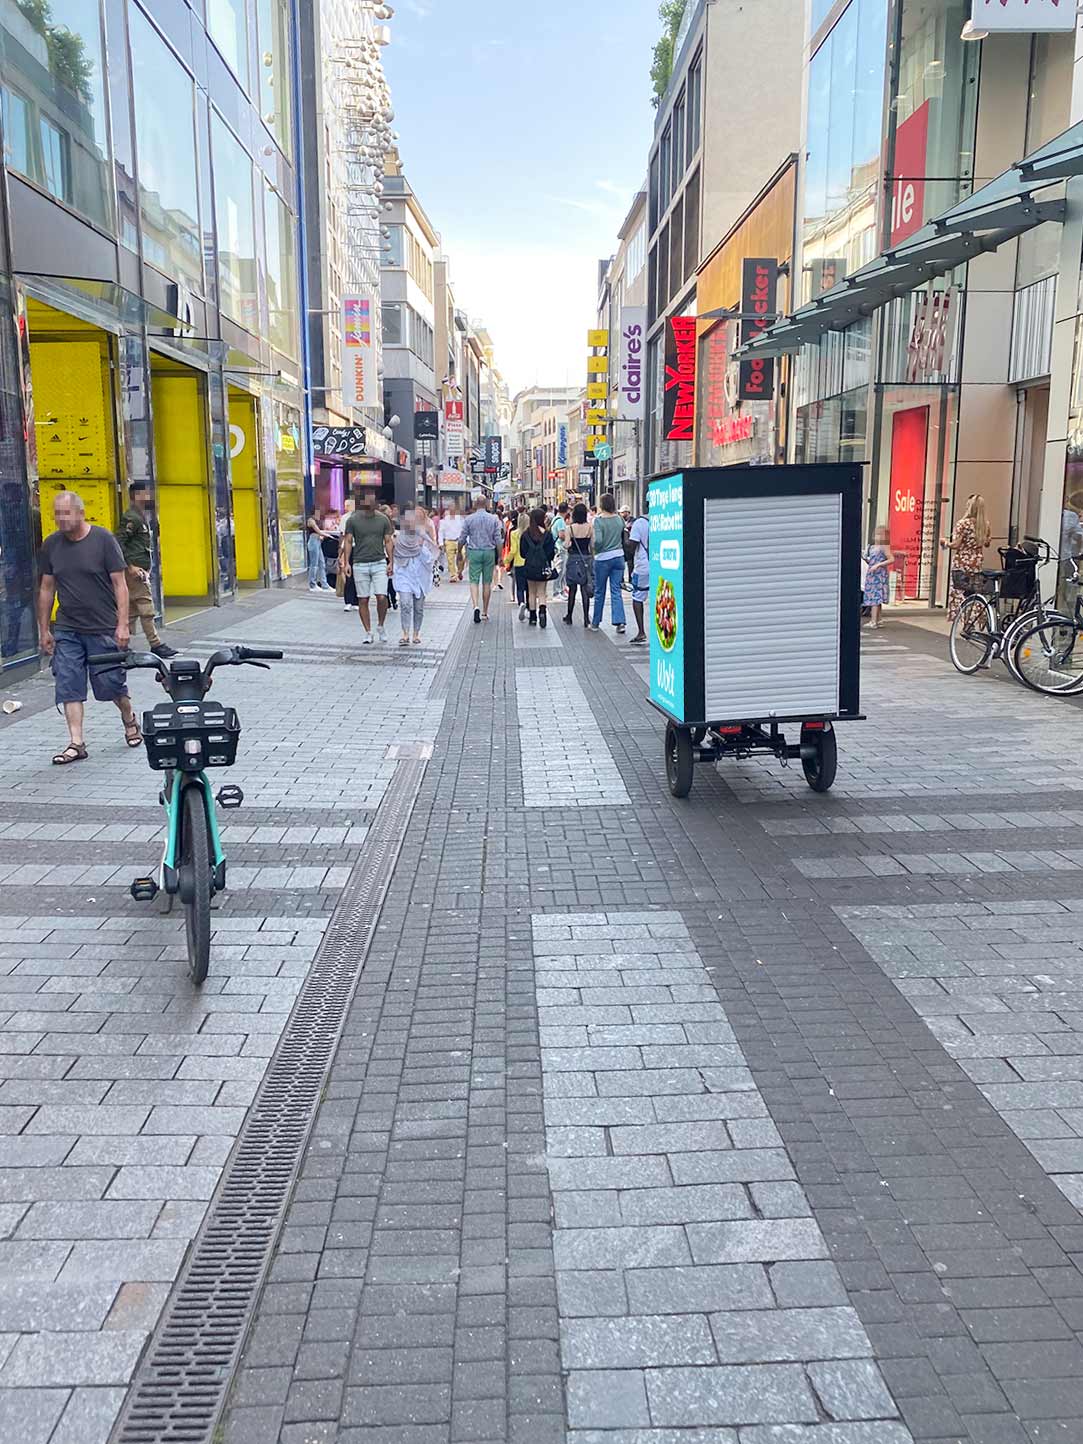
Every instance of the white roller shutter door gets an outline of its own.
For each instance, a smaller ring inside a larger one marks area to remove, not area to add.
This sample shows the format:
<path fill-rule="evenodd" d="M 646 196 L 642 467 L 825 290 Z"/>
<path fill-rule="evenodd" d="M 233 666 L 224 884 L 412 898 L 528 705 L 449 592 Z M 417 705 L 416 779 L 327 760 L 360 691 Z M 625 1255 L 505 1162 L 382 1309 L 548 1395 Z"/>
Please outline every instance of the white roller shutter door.
<path fill-rule="evenodd" d="M 839 705 L 840 577 L 842 498 L 838 494 L 804 496 L 719 498 L 704 501 L 704 620 L 705 720 L 718 721 L 836 713 Z"/>

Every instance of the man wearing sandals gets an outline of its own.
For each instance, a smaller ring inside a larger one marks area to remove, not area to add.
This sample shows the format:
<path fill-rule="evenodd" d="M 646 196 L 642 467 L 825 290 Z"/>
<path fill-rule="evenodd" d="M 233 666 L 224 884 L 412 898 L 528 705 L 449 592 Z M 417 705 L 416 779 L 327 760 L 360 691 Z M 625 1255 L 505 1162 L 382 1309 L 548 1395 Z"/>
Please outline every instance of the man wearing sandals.
<path fill-rule="evenodd" d="M 88 660 L 92 654 L 127 649 L 129 642 L 129 604 L 125 559 L 113 533 L 87 523 L 83 500 L 73 492 L 60 492 L 54 500 L 54 514 L 57 530 L 44 541 L 40 556 L 41 581 L 38 599 L 38 620 L 41 651 L 52 659 L 56 704 L 63 707 L 70 738 L 69 745 L 52 758 L 54 765 L 65 766 L 85 759 L 88 754 L 83 738 L 84 705 L 89 684 L 97 700 L 114 702 L 122 715 L 127 746 L 138 747 L 142 740 L 121 667 L 91 667 Z M 49 617 L 58 594 L 60 606 L 51 631 Z"/>

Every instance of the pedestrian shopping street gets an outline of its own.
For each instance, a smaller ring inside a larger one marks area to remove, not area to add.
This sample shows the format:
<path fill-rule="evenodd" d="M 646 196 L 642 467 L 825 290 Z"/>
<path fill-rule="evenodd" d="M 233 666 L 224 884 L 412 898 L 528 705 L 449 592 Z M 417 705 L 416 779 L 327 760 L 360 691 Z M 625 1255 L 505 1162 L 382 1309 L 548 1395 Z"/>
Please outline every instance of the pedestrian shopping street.
<path fill-rule="evenodd" d="M 697 767 L 691 797 L 675 801 L 665 787 L 661 719 L 646 701 L 647 658 L 607 630 L 529 629 L 497 591 L 489 624 L 473 626 L 463 586 L 432 595 L 423 648 L 362 647 L 359 624 L 333 597 L 268 591 L 169 629 L 172 643 L 201 658 L 224 642 L 285 649 L 273 671 L 220 674 L 214 694 L 238 708 L 244 733 L 233 772 L 247 799 L 223 831 L 231 886 L 215 913 L 211 977 L 199 991 L 185 977 L 183 921 L 129 899 L 128 882 L 156 865 L 158 780 L 124 744 L 113 708 L 88 709 L 88 762 L 61 770 L 48 761 L 64 734 L 45 674 L 3 692 L 24 704 L 0 725 L 0 1441 L 39 1444 L 219 1438 L 225 1444 L 564 1444 L 1036 1444 L 1078 1440 L 1083 1400 L 1083 893 L 1074 758 L 1080 711 L 995 676 L 957 676 L 939 634 L 899 621 L 863 641 L 863 722 L 839 727 L 839 781 L 826 796 L 771 760 Z M 136 673 L 136 706 L 154 701 L 154 681 Z"/>

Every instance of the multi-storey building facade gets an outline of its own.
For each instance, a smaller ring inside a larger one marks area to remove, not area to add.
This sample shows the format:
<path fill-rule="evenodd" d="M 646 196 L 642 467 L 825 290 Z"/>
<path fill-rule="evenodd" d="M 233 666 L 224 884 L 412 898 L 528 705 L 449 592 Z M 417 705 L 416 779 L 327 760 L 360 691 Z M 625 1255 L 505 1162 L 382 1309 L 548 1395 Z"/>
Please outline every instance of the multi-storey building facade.
<path fill-rule="evenodd" d="M 440 240 L 394 154 L 389 158 L 384 183 L 386 245 L 381 268 L 384 411 L 396 447 L 413 456 L 413 468 L 398 472 L 395 496 L 400 506 L 424 493 L 428 471 L 435 462 L 414 445 L 414 413 L 438 408 L 435 269 Z"/>
<path fill-rule="evenodd" d="M 662 431 L 667 321 L 672 317 L 696 315 L 697 268 L 744 212 L 767 180 L 796 148 L 800 133 L 804 8 L 802 0 L 767 0 L 753 7 L 734 6 L 723 0 L 689 0 L 677 45 L 672 77 L 658 107 L 649 162 L 647 190 L 647 305 L 648 309 L 646 469 L 649 473 L 692 464 L 693 442 L 665 440 Z"/>
<path fill-rule="evenodd" d="M 380 259 L 384 252 L 382 188 L 385 154 L 392 141 L 390 96 L 379 56 L 389 37 L 385 7 L 372 3 L 358 5 L 342 0 L 299 0 L 299 48 L 302 115 L 311 121 L 299 127 L 303 155 L 305 308 L 307 313 L 308 381 L 311 399 L 313 501 L 318 512 L 342 510 L 347 493 L 359 482 L 377 484 L 393 495 L 395 448 L 383 434 L 384 410 L 378 380 L 382 345 Z M 348 308 L 352 318 L 360 304 L 366 308 L 371 395 L 358 397 L 356 382 L 344 393 L 343 357 Z"/>
<path fill-rule="evenodd" d="M 0 376 L 3 597 L 0 655 L 5 666 L 37 654 L 33 614 L 34 556 L 58 490 L 78 489 L 93 523 L 115 526 L 131 480 L 148 480 L 156 500 L 155 586 L 166 609 L 205 605 L 282 576 L 301 562 L 304 503 L 304 378 L 298 278 L 297 110 L 292 78 L 296 37 L 289 0 L 226 0 L 212 7 L 144 5 L 132 0 L 78 0 L 64 7 L 62 26 L 43 8 L 5 4 L 0 19 L 4 186 L 0 188 Z"/>

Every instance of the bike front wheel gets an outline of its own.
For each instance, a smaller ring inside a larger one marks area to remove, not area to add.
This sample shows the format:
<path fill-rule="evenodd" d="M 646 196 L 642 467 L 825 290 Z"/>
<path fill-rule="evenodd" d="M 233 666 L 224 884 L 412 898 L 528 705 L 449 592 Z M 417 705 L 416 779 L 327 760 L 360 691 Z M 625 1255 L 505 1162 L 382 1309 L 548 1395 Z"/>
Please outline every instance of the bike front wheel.
<path fill-rule="evenodd" d="M 1019 639 L 1014 650 L 1014 669 L 1018 677 L 1031 689 L 1047 695 L 1063 695 L 1083 690 L 1083 649 L 1079 644 L 1080 632 L 1075 623 L 1064 618 L 1052 618 L 1024 633 Z"/>
<path fill-rule="evenodd" d="M 190 978 L 197 986 L 204 982 L 209 972 L 212 886 L 209 837 L 204 794 L 201 785 L 190 785 L 185 789 L 182 805 L 181 896 L 185 906 L 186 934 Z"/>
<path fill-rule="evenodd" d="M 952 662 L 958 671 L 966 675 L 975 673 L 988 662 L 995 644 L 996 616 L 991 604 L 982 596 L 970 596 L 964 600 L 952 622 L 949 638 L 949 649 Z"/>

